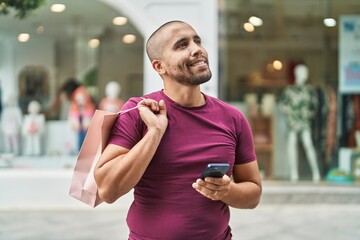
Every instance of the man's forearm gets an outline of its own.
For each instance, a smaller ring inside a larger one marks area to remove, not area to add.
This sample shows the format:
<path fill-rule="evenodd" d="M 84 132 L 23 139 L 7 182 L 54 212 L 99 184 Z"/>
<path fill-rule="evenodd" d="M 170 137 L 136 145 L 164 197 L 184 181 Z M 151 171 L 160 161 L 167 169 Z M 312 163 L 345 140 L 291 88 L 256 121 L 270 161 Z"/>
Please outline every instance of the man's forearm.
<path fill-rule="evenodd" d="M 245 182 L 239 183 L 231 182 L 230 187 L 230 189 L 228 195 L 222 199 L 221 200 L 225 203 L 232 207 L 237 208 L 250 209 L 254 208 L 259 204 L 261 195 L 262 189 L 259 185 L 253 182 Z"/>

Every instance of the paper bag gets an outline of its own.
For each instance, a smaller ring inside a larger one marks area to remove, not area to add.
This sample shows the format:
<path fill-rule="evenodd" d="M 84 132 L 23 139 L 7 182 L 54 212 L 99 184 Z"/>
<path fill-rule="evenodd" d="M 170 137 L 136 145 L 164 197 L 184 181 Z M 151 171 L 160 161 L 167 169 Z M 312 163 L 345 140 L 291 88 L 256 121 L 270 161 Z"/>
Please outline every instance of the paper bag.
<path fill-rule="evenodd" d="M 99 159 L 101 154 L 106 146 L 112 127 L 119 115 L 120 115 L 137 108 L 137 107 L 120 112 L 114 113 L 100 110 L 96 110 L 92 119 L 81 148 L 77 158 L 77 161 L 74 170 L 69 193 L 73 197 L 83 202 L 92 207 L 95 207 L 103 202 L 98 195 L 98 188 L 94 178 L 94 169 Z"/>

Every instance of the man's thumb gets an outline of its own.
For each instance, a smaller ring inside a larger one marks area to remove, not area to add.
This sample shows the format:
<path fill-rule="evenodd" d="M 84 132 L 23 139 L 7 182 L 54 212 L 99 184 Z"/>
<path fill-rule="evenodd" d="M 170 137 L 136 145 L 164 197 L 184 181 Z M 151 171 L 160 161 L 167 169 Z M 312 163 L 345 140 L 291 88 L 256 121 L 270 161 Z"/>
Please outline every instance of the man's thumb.
<path fill-rule="evenodd" d="M 166 116 L 166 105 L 164 101 L 165 100 L 161 100 L 159 101 L 159 105 L 160 111 L 159 109 L 160 114 L 165 114 Z"/>

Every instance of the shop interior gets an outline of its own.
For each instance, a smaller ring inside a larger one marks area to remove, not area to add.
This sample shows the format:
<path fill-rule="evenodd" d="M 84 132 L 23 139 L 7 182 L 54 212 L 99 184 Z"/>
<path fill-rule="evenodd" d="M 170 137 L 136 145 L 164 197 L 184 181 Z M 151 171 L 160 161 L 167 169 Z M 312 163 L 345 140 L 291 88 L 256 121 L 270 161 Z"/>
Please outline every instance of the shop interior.
<path fill-rule="evenodd" d="M 255 146 L 263 179 L 291 181 L 325 181 L 332 170 L 337 170 L 336 174 L 342 175 L 343 181 L 360 179 L 360 88 L 349 91 L 340 91 L 340 63 L 341 55 L 340 26 L 342 16 L 360 17 L 360 1 L 356 0 L 218 0 L 218 29 L 219 49 L 218 76 L 218 97 L 238 108 L 245 113 L 253 130 Z M 74 166 L 79 147 L 76 132 L 71 128 L 69 112 L 71 101 L 63 99 L 59 92 L 69 79 L 77 78 L 88 91 L 94 108 L 99 108 L 102 100 L 112 95 L 116 98 L 125 101 L 132 96 L 143 95 L 144 57 L 144 39 L 125 11 L 121 12 L 98 0 L 51 1 L 23 21 L 11 15 L 0 16 L 0 54 L 7 57 L 0 58 L 0 79 L 2 127 L 0 134 L 0 168 L 70 168 Z M 310 103 L 308 112 L 301 112 L 301 116 L 307 115 L 309 127 L 305 133 L 302 128 L 295 130 L 293 135 L 287 114 L 296 108 L 288 105 L 295 96 L 286 95 L 290 89 L 297 85 L 299 78 L 303 78 L 305 89 L 309 91 L 305 97 Z M 20 122 L 15 141 L 6 137 L 4 115 L 9 107 L 15 108 Z M 26 132 L 32 127 L 25 122 L 34 115 L 39 116 L 37 132 L 40 136 L 29 140 Z M 66 3 L 66 11 L 54 13 L 50 9 L 54 2 Z M 355 66 L 355 78 L 360 81 L 360 48 Z M 16 87 L 17 91 L 14 96 L 2 90 L 4 85 Z M 16 79 L 6 79 L 7 69 L 17 72 Z M 107 92 L 108 85 L 116 83 L 116 91 L 112 93 Z M 289 148 L 293 149 L 294 158 L 298 161 L 289 160 Z M 355 27 L 360 41 L 360 20 Z M 43 64 L 33 63 L 34 55 Z M 299 71 L 299 66 L 305 67 Z M 9 50 L 8 45 L 14 46 Z"/>

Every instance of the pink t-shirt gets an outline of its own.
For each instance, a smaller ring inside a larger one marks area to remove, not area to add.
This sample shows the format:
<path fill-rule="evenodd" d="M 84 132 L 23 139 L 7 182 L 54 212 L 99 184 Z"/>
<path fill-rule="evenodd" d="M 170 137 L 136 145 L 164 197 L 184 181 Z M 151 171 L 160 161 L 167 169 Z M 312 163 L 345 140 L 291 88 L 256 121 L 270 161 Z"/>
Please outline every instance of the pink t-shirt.
<path fill-rule="evenodd" d="M 244 116 L 240 111 L 224 102 L 206 95 L 206 104 L 200 107 L 186 107 L 179 105 L 166 96 L 162 91 L 157 91 L 143 97 L 158 100 L 164 99 L 167 109 L 168 127 L 154 156 L 143 176 L 134 189 L 134 200 L 128 212 L 127 221 L 130 231 L 130 239 L 139 240 L 156 240 L 160 239 L 173 240 L 196 239 L 219 240 L 226 240 L 231 239 L 231 230 L 229 226 L 229 207 L 221 201 L 213 201 L 196 192 L 192 187 L 192 183 L 198 178 L 208 163 L 229 163 L 231 167 L 227 174 L 231 176 L 233 165 L 247 163 L 256 160 L 251 130 Z M 146 132 L 146 126 L 142 121 L 137 110 L 121 115 L 115 124 L 109 142 L 130 149 L 141 139 Z M 128 109 L 135 106 L 142 98 L 132 98 L 124 105 L 123 109 Z"/>

